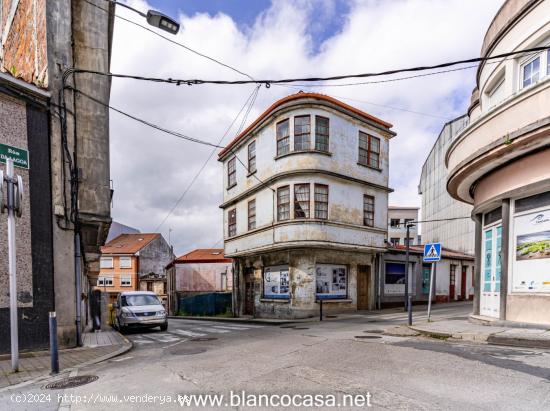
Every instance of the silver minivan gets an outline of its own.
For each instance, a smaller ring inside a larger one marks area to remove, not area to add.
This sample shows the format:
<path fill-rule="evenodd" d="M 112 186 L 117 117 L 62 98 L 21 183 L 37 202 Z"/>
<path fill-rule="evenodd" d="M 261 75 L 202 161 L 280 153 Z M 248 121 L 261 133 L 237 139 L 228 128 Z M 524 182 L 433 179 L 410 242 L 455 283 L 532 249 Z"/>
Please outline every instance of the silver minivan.
<path fill-rule="evenodd" d="M 154 327 L 159 326 L 161 331 L 166 331 L 168 327 L 166 311 L 158 297 L 154 292 L 146 291 L 135 291 L 133 292 L 124 292 L 119 294 L 116 302 L 113 306 L 115 313 L 114 325 L 117 330 L 122 331 L 131 327 Z"/>

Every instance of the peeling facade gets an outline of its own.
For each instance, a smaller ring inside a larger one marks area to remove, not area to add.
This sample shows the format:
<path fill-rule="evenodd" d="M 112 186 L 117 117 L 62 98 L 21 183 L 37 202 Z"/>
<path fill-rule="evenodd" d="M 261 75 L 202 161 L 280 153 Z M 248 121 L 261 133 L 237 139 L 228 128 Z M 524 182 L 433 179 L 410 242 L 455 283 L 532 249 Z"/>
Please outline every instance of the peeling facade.
<path fill-rule="evenodd" d="M 24 179 L 26 195 L 23 217 L 16 222 L 18 257 L 18 285 L 20 341 L 21 350 L 48 347 L 48 311 L 56 310 L 57 315 L 59 344 L 64 348 L 77 344 L 77 313 L 80 308 L 80 330 L 85 329 L 87 314 L 86 298 L 99 273 L 99 249 L 104 243 L 110 223 L 111 194 L 109 168 L 109 109 L 68 90 L 64 94 L 67 107 L 66 128 L 62 132 L 60 98 L 63 87 L 62 77 L 67 69 L 75 67 L 103 72 L 109 71 L 114 9 L 114 4 L 107 4 L 101 0 L 3 0 L 0 5 L 0 142 L 29 152 L 29 170 L 17 169 Z M 109 102 L 110 82 L 108 78 L 79 74 L 76 83 L 73 75 L 68 76 L 67 83 L 105 103 Z M 7 296 L 7 270 L 5 229 L 0 229 L 0 322 L 9 323 L 9 310 L 6 306 Z M 0 334 L 0 353 L 10 350 L 9 332 Z M 80 235 L 81 258 L 76 257 L 77 230 Z M 77 296 L 84 296 L 79 305 Z M 82 286 L 77 290 L 77 278 Z"/>
<path fill-rule="evenodd" d="M 220 153 L 219 159 L 224 165 L 224 222 L 225 256 L 234 259 L 234 314 L 259 317 L 300 318 L 317 315 L 321 298 L 326 312 L 374 308 L 375 273 L 379 254 L 384 252 L 387 235 L 388 181 L 388 161 L 389 139 L 395 135 L 390 124 L 330 97 L 314 93 L 297 93 L 277 101 Z"/>

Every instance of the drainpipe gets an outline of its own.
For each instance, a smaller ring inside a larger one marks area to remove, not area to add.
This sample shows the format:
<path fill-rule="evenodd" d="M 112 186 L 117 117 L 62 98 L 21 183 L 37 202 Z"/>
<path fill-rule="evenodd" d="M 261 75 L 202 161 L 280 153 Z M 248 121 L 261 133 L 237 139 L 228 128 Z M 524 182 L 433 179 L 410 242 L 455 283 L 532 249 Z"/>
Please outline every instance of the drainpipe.
<path fill-rule="evenodd" d="M 378 284 L 377 303 L 378 309 L 381 310 L 381 289 L 382 275 L 383 253 L 379 253 L 378 256 Z"/>
<path fill-rule="evenodd" d="M 79 230 L 75 228 L 74 244 L 75 248 L 75 277 L 76 299 L 76 345 L 80 347 L 82 344 L 81 321 L 81 274 L 82 276 L 81 267 L 81 258 L 80 239 L 80 235 Z"/>

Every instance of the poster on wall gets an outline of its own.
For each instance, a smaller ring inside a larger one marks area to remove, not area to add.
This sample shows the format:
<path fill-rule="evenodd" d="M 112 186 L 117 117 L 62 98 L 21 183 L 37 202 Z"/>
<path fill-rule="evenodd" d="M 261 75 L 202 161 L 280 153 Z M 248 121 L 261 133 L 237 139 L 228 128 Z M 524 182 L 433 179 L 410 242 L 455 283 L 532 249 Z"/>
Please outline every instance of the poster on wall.
<path fill-rule="evenodd" d="M 512 292 L 550 292 L 550 208 L 545 210 L 528 213 L 515 217 L 514 222 L 514 230 L 513 235 L 514 243 Z"/>
<path fill-rule="evenodd" d="M 264 272 L 264 298 L 289 298 L 289 266 L 271 266 L 269 267 L 265 267 Z"/>
<path fill-rule="evenodd" d="M 328 299 L 347 298 L 347 270 L 346 266 L 342 265 L 318 264 L 316 267 L 316 295 L 318 299 Z"/>

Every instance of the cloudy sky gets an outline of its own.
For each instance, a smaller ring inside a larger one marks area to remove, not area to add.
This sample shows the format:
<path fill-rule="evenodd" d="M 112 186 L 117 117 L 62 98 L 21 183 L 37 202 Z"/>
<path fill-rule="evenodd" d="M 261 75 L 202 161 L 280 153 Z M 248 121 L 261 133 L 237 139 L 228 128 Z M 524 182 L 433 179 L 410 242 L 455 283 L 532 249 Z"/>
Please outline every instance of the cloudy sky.
<path fill-rule="evenodd" d="M 484 33 L 503 0 L 185 0 L 127 0 L 128 4 L 142 11 L 154 8 L 178 19 L 181 24 L 179 35 L 170 38 L 258 78 L 321 76 L 378 71 L 396 68 L 433 64 L 478 56 Z M 390 186 L 396 190 L 389 198 L 392 205 L 420 206 L 417 187 L 423 162 L 444 123 L 464 113 L 475 81 L 475 68 L 398 82 L 340 87 L 262 87 L 247 120 L 247 125 L 276 99 L 303 89 L 329 94 L 392 123 L 397 134 L 390 144 Z M 115 189 L 113 216 L 114 220 L 147 232 L 156 230 L 211 154 L 213 149 L 170 136 L 111 112 L 111 175 Z M 255 86 L 179 86 L 115 79 L 112 86 L 111 105 L 162 126 L 199 139 L 218 143 Z M 159 77 L 217 79 L 242 79 L 241 75 L 194 54 L 122 19 L 116 19 L 111 72 Z M 222 214 L 218 207 L 222 198 L 222 168 L 215 153 L 174 211 L 158 230 L 167 238 L 171 228 L 171 240 L 178 256 L 194 248 L 222 246 Z M 144 18 L 119 6 L 116 14 L 145 25 Z M 221 144 L 229 142 L 237 131 L 242 116 Z"/>

